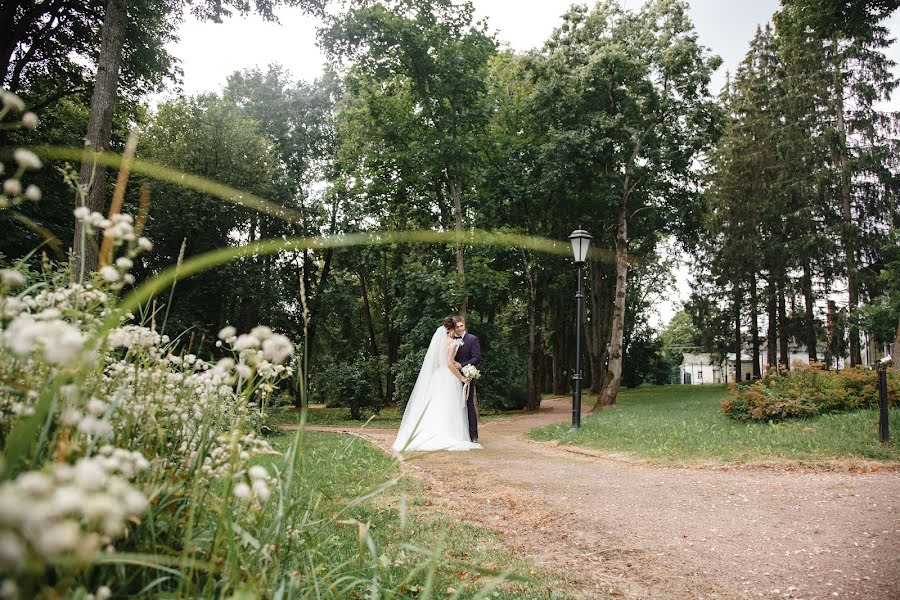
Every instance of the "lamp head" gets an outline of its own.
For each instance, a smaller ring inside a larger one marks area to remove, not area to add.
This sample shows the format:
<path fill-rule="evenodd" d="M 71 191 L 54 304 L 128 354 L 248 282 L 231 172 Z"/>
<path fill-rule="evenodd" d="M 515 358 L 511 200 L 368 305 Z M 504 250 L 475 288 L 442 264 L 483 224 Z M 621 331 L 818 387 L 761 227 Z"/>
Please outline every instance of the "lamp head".
<path fill-rule="evenodd" d="M 576 264 L 580 264 L 585 263 L 592 237 L 587 231 L 579 229 L 572 232 L 568 238 L 572 246 L 574 258 Z"/>

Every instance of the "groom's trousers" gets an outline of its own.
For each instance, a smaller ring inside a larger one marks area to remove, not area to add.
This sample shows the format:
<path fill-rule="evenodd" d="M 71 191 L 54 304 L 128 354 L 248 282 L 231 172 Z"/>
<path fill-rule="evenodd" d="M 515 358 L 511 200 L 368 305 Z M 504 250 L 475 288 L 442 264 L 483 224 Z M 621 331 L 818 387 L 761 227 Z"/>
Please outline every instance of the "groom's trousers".
<path fill-rule="evenodd" d="M 475 383 L 473 380 L 468 387 L 468 393 L 466 401 L 466 405 L 468 420 L 469 435 L 471 441 L 476 441 L 478 438 L 478 414 L 476 404 L 476 398 Z"/>

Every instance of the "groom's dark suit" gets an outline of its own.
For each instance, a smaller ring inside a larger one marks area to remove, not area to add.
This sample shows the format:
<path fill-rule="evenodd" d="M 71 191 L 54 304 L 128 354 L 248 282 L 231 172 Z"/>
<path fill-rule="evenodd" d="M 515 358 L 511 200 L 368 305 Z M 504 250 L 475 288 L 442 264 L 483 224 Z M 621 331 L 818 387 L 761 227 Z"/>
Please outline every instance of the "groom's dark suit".
<path fill-rule="evenodd" d="M 481 361 L 481 354 L 479 338 L 467 332 L 463 336 L 463 343 L 458 349 L 455 356 L 455 360 L 463 367 L 470 365 L 478 365 Z M 477 441 L 478 435 L 477 419 L 478 417 L 475 405 L 475 382 L 473 381 L 469 384 L 466 404 L 468 417 L 469 433 L 471 441 Z"/>

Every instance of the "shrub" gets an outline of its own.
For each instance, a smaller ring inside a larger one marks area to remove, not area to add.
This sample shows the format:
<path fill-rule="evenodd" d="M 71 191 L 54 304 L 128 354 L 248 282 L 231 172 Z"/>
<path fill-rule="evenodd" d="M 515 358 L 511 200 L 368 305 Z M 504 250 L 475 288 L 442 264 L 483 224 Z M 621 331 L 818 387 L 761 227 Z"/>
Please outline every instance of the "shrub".
<path fill-rule="evenodd" d="M 380 367 L 376 359 L 370 356 L 362 355 L 349 361 L 332 363 L 318 375 L 321 379 L 328 407 L 345 407 L 350 409 L 350 419 L 362 420 L 364 411 L 369 410 L 375 413 L 379 412 L 383 405 L 380 384 Z"/>
<path fill-rule="evenodd" d="M 487 408 L 502 410 L 515 410 L 524 408 L 527 401 L 526 377 L 527 373 L 527 361 L 513 352 L 503 351 L 495 347 L 490 353 L 485 355 L 482 363 L 478 367 L 482 375 L 477 383 L 476 391 L 479 406 Z"/>
<path fill-rule="evenodd" d="M 877 383 L 877 372 L 864 366 L 840 371 L 826 371 L 816 364 L 801 366 L 787 373 L 779 374 L 772 373 L 749 386 L 732 385 L 728 396 L 723 400 L 721 408 L 725 416 L 744 421 L 778 421 L 791 418 L 803 418 L 825 413 L 844 412 L 877 405 L 878 398 Z M 891 370 L 888 374 L 888 403 L 895 406 L 900 396 L 900 373 Z"/>

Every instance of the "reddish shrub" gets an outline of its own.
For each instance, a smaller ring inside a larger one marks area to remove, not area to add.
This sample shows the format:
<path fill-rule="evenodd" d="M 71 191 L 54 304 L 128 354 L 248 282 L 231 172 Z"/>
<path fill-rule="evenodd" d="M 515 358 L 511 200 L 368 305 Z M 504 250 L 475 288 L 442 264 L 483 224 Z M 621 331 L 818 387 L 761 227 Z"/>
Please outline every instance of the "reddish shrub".
<path fill-rule="evenodd" d="M 802 418 L 830 412 L 843 412 L 865 407 L 877 406 L 878 399 L 877 382 L 877 373 L 871 369 L 860 367 L 839 371 L 824 371 L 818 363 L 810 366 L 804 365 L 789 372 L 780 374 L 771 371 L 762 379 L 749 386 L 730 386 L 729 394 L 722 402 L 721 409 L 726 416 L 743 421 L 778 421 L 790 418 Z M 895 406 L 900 398 L 900 371 L 888 371 L 888 403 Z"/>

